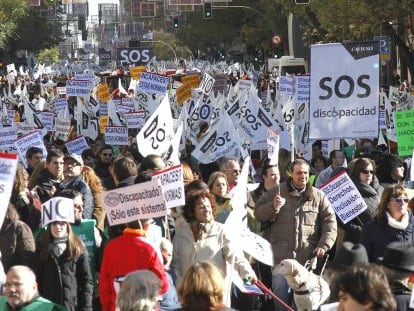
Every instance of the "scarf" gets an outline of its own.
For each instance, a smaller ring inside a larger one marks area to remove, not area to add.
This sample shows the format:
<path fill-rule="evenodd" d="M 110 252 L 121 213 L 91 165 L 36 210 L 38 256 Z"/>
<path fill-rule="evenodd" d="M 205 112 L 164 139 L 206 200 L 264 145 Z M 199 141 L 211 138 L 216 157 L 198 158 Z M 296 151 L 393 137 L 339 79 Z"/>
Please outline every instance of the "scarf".
<path fill-rule="evenodd" d="M 68 237 L 64 237 L 64 238 L 54 238 L 50 246 L 50 251 L 52 255 L 58 258 L 59 257 L 63 254 L 67 247 Z"/>
<path fill-rule="evenodd" d="M 388 225 L 393 228 L 400 230 L 404 230 L 408 227 L 409 219 L 409 213 L 406 212 L 403 216 L 401 220 L 402 221 L 399 221 L 394 218 L 387 212 L 385 212 L 387 217 Z"/>

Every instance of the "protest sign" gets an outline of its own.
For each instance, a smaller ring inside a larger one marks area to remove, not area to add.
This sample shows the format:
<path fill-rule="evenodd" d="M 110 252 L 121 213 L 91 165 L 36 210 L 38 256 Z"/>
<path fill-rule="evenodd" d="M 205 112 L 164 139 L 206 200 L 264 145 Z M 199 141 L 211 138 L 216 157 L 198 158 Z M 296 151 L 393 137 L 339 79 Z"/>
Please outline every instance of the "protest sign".
<path fill-rule="evenodd" d="M 201 90 L 205 95 L 209 95 L 213 88 L 215 81 L 215 80 L 213 77 L 206 73 L 204 73 L 201 81 L 199 87 Z"/>
<path fill-rule="evenodd" d="M 14 180 L 16 172 L 18 161 L 17 154 L 7 153 L 0 153 L 0 227 L 2 226 L 9 202 L 10 202 L 10 198 L 14 184 Z"/>
<path fill-rule="evenodd" d="M 309 134 L 309 139 L 361 138 L 359 137 L 378 138 L 378 117 L 379 111 L 378 107 L 379 81 L 379 41 L 370 42 L 356 42 L 321 44 L 311 45 L 311 96 Z"/>
<path fill-rule="evenodd" d="M 100 101 L 105 103 L 109 101 L 110 98 L 109 89 L 108 83 L 103 83 L 99 85 L 98 84 L 96 91 L 96 95 L 99 100 Z"/>
<path fill-rule="evenodd" d="M 146 67 L 144 66 L 139 66 L 135 67 L 130 67 L 129 69 L 132 79 L 137 80 L 141 79 L 140 78 L 141 73 L 145 71 L 146 69 Z"/>
<path fill-rule="evenodd" d="M 126 223 L 140 219 L 154 218 L 164 216 L 167 214 L 167 209 L 160 182 L 157 178 L 150 181 L 116 189 L 104 192 L 100 194 L 105 206 L 108 221 L 110 226 Z"/>
<path fill-rule="evenodd" d="M 250 295 L 264 295 L 263 291 L 256 285 L 252 284 L 248 284 L 243 281 L 240 276 L 238 272 L 234 270 L 234 267 L 232 267 L 233 271 L 231 273 L 232 282 L 242 293 Z"/>
<path fill-rule="evenodd" d="M 167 89 L 169 81 L 169 77 L 156 74 L 148 72 L 142 72 L 141 75 L 138 86 L 138 91 L 150 94 L 155 94 L 164 95 L 167 91 Z"/>
<path fill-rule="evenodd" d="M 127 127 L 119 126 L 109 126 L 105 127 L 105 143 L 111 145 L 128 145 L 128 129 Z"/>
<path fill-rule="evenodd" d="M 278 91 L 281 96 L 289 97 L 293 95 L 293 91 L 294 81 L 293 77 L 289 76 L 280 76 L 279 79 Z"/>
<path fill-rule="evenodd" d="M 108 127 L 109 121 L 109 116 L 105 115 L 101 115 L 99 118 L 99 127 L 100 133 L 105 133 L 105 129 L 107 125 Z"/>
<path fill-rule="evenodd" d="M 179 104 L 183 104 L 187 99 L 191 98 L 191 85 L 187 83 L 185 84 L 184 84 L 175 90 L 176 96 L 176 102 Z"/>
<path fill-rule="evenodd" d="M 42 131 L 36 130 L 38 131 L 33 132 L 21 137 L 20 138 L 16 140 L 14 145 L 25 167 L 27 168 L 28 166 L 26 155 L 27 150 L 31 147 L 37 147 L 41 149 L 43 154 L 43 159 L 46 159 L 47 154 L 47 150 L 44 144 L 43 139 L 41 132 Z"/>
<path fill-rule="evenodd" d="M 66 198 L 62 197 L 54 197 L 42 204 L 41 209 L 41 214 L 42 226 L 45 226 L 50 223 L 56 221 L 63 221 L 71 223 L 74 223 L 74 206 L 73 199 Z"/>
<path fill-rule="evenodd" d="M 14 144 L 18 137 L 17 128 L 13 126 L 11 127 L 0 127 L 0 151 L 15 152 L 17 152 L 16 148 L 15 148 Z"/>
<path fill-rule="evenodd" d="M 57 87 L 56 89 L 57 95 L 65 95 L 66 93 L 66 87 Z"/>
<path fill-rule="evenodd" d="M 244 252 L 255 258 L 257 260 L 273 268 L 274 260 L 273 253 L 271 244 L 267 240 L 260 236 L 250 231 L 250 230 L 246 228 L 240 232 L 239 242 Z"/>
<path fill-rule="evenodd" d="M 238 83 L 238 92 L 245 92 L 243 91 L 249 92 L 252 86 L 252 81 L 250 80 L 239 80 Z"/>
<path fill-rule="evenodd" d="M 69 132 L 71 127 L 71 119 L 61 118 L 55 118 L 55 125 L 54 132 L 55 130 L 54 137 L 55 139 L 59 139 L 63 141 L 67 141 Z"/>
<path fill-rule="evenodd" d="M 58 98 L 57 100 L 56 98 L 54 102 L 55 106 L 55 110 L 54 110 L 56 114 L 58 114 L 65 111 L 67 108 L 67 99 L 65 98 Z"/>
<path fill-rule="evenodd" d="M 270 128 L 267 128 L 267 145 L 269 164 L 272 165 L 278 165 L 278 160 L 279 146 L 280 136 L 279 132 L 275 131 Z"/>
<path fill-rule="evenodd" d="M 66 95 L 69 96 L 87 96 L 89 95 L 91 86 L 89 81 L 79 80 L 66 80 Z"/>
<path fill-rule="evenodd" d="M 396 111 L 394 115 L 395 117 L 395 125 L 397 137 L 398 147 L 398 156 L 411 156 L 412 152 L 414 148 L 414 110 L 405 110 L 403 111 Z"/>
<path fill-rule="evenodd" d="M 142 128 L 145 123 L 145 118 L 146 112 L 145 110 L 141 110 L 141 111 L 130 112 L 125 114 L 124 116 L 127 122 L 127 127 L 130 128 Z"/>
<path fill-rule="evenodd" d="M 355 218 L 367 209 L 367 206 L 360 193 L 346 172 L 343 172 L 332 179 L 327 183 L 320 188 L 326 195 L 331 205 L 339 219 L 345 224 Z"/>
<path fill-rule="evenodd" d="M 190 84 L 191 88 L 196 88 L 199 86 L 200 82 L 200 78 L 199 74 L 189 74 L 191 75 L 186 75 L 182 77 L 181 78 L 181 82 L 184 84 Z"/>
<path fill-rule="evenodd" d="M 55 113 L 51 112 L 42 111 L 40 114 L 40 118 L 42 123 L 47 130 L 50 131 L 54 129 L 54 121 Z"/>
<path fill-rule="evenodd" d="M 83 151 L 83 150 L 90 149 L 90 147 L 87 142 L 84 136 L 81 136 L 66 143 L 65 146 L 69 154 L 76 154 L 81 155 Z"/>
<path fill-rule="evenodd" d="M 178 166 L 171 167 L 164 170 L 158 171 L 153 174 L 152 179 L 159 179 L 160 181 L 167 208 L 169 208 L 186 205 L 185 204 L 184 186 L 182 165 L 176 165 Z"/>

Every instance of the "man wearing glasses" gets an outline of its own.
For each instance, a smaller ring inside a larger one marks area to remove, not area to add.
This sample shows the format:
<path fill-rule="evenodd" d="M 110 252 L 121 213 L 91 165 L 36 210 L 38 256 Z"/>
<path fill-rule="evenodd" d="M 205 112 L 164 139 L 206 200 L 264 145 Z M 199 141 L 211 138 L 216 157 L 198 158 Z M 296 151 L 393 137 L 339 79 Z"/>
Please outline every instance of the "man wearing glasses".
<path fill-rule="evenodd" d="M 64 176 L 64 180 L 58 185 L 57 190 L 60 191 L 66 189 L 72 189 L 77 191 L 81 193 L 83 198 L 84 206 L 83 216 L 86 220 L 92 218 L 93 204 L 93 196 L 90 187 L 83 181 L 82 176 L 82 172 L 84 164 L 81 156 L 76 154 L 72 154 L 64 156 L 64 168 L 63 172 Z"/>

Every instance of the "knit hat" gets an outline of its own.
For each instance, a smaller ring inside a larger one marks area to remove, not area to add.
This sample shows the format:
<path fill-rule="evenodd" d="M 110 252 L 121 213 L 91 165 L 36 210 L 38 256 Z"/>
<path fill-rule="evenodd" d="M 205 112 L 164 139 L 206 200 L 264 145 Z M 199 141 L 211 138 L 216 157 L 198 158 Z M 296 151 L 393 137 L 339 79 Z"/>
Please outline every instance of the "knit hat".
<path fill-rule="evenodd" d="M 349 242 L 350 241 L 345 241 L 342 245 L 338 250 L 336 255 L 332 263 L 333 266 L 337 266 L 338 268 L 352 266 L 358 263 L 369 263 L 367 252 L 365 248 L 362 244 Z"/>

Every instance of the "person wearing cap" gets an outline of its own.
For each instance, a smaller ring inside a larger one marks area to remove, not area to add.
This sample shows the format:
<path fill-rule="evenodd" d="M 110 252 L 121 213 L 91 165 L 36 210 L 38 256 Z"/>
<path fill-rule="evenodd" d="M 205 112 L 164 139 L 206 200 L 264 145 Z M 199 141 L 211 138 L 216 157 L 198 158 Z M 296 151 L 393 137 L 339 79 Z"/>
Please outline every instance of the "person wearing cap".
<path fill-rule="evenodd" d="M 64 170 L 63 168 L 64 180 L 57 186 L 57 191 L 61 191 L 65 189 L 72 189 L 82 193 L 82 197 L 84 205 L 83 218 L 88 219 L 92 218 L 93 204 L 93 196 L 90 188 L 87 183 L 83 181 L 82 176 L 82 172 L 84 164 L 83 160 L 81 156 L 76 154 L 69 154 L 64 157 Z"/>
<path fill-rule="evenodd" d="M 382 264 L 395 299 L 397 303 L 397 310 L 401 311 L 414 310 L 414 308 L 409 307 L 410 303 L 411 291 L 409 279 L 411 274 L 414 272 L 414 248 L 412 244 L 397 242 L 392 242 L 387 245 L 384 253 L 384 257 L 379 258 L 378 262 Z"/>

